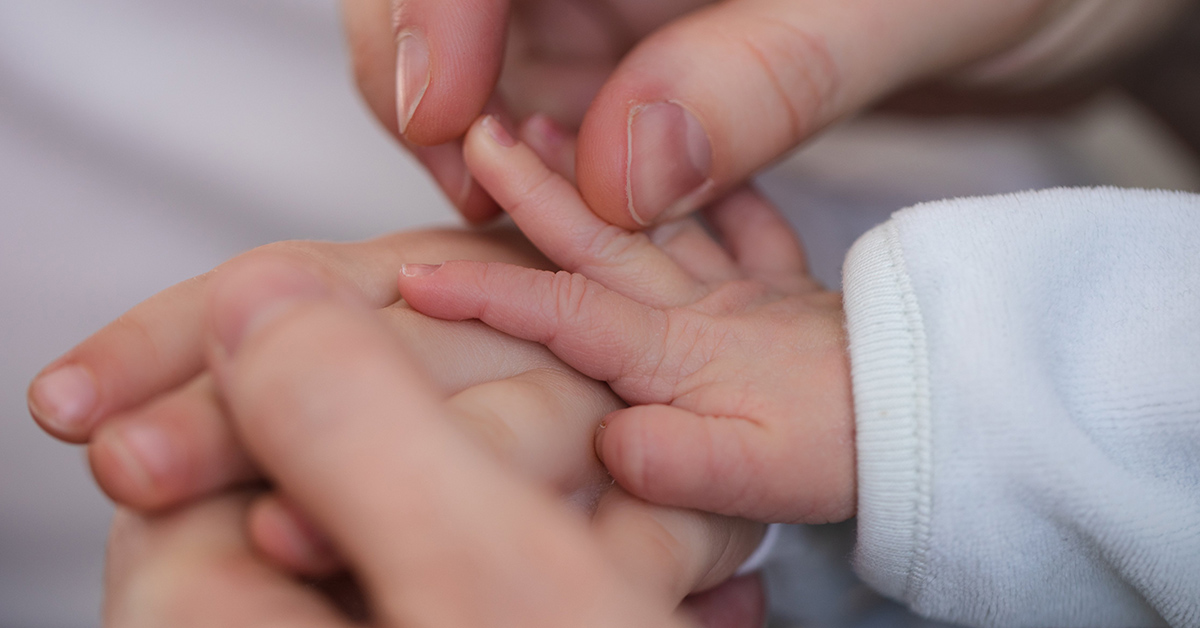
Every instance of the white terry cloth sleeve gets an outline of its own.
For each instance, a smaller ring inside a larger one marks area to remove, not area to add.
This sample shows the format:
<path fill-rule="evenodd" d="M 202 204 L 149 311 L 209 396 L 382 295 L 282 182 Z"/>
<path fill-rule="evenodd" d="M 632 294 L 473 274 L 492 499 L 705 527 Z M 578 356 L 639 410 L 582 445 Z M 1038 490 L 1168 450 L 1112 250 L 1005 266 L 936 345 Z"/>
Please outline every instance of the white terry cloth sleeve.
<path fill-rule="evenodd" d="M 976 626 L 1200 626 L 1200 196 L 1181 193 L 1104 188 L 1064 189 L 929 203 L 902 210 L 860 239 L 850 252 L 843 272 L 856 412 L 859 485 L 857 569 L 867 583 L 929 617 Z"/>

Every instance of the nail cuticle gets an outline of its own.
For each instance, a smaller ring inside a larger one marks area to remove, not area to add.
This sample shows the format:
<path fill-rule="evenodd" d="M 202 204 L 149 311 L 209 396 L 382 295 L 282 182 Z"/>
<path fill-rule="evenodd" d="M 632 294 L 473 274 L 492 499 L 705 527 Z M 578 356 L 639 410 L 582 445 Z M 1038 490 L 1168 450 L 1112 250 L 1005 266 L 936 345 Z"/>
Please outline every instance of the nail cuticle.
<path fill-rule="evenodd" d="M 711 174 L 712 162 L 712 146 L 707 132 L 694 113 L 678 101 L 669 100 L 635 105 L 629 110 L 627 127 L 626 197 L 630 217 L 642 227 L 663 222 L 671 212 L 672 218 L 692 210 L 710 194 L 714 184 Z"/>

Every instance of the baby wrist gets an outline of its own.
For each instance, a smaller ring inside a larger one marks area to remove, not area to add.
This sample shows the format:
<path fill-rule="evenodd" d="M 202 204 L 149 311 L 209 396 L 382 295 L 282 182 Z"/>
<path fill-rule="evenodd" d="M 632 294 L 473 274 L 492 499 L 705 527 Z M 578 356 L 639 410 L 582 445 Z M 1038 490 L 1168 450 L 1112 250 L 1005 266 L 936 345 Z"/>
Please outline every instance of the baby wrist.
<path fill-rule="evenodd" d="M 893 223 L 887 222 L 866 233 L 851 249 L 844 268 L 844 303 L 849 344 L 852 385 L 855 410 L 858 488 L 858 545 L 854 562 L 861 577 L 878 591 L 897 599 L 910 599 L 921 581 L 928 546 L 930 511 L 930 424 L 928 367 L 923 323 Z"/>

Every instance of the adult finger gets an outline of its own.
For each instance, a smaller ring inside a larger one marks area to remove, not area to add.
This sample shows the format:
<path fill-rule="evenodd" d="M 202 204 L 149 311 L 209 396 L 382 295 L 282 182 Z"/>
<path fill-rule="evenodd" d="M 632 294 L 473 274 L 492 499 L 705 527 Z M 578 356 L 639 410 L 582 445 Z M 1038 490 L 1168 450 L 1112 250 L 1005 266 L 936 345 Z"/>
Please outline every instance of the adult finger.
<path fill-rule="evenodd" d="M 498 333 L 481 324 L 451 324 L 419 314 L 406 306 L 396 305 L 378 313 L 418 362 L 427 365 L 439 391 L 464 395 L 477 409 L 479 430 L 490 429 L 494 435 L 511 434 L 518 443 L 534 442 L 547 444 L 544 450 L 530 448 L 514 453 L 514 459 L 543 475 L 543 481 L 574 491 L 599 472 L 589 437 L 599 419 L 621 404 L 606 386 L 573 373 L 541 346 Z M 98 428 L 87 450 L 96 482 L 117 502 L 140 510 L 159 510 L 260 477 L 231 428 L 209 375 L 200 375 L 187 385 L 114 417 Z M 500 403 L 511 403 L 527 410 L 537 408 L 541 413 L 517 414 Z M 483 385 L 486 390 L 470 393 L 470 387 Z M 487 412 L 491 403 L 505 411 Z M 498 379 L 513 385 L 487 384 Z M 567 451 L 580 454 L 574 458 L 566 457 Z M 241 264 L 230 264 L 231 273 Z M 497 450 L 509 446 L 498 442 Z"/>
<path fill-rule="evenodd" d="M 438 318 L 457 320 L 476 318 L 502 332 L 546 345 L 560 359 L 591 378 L 616 383 L 616 392 L 631 404 L 669 400 L 671 390 L 655 390 L 649 383 L 661 358 L 668 324 L 665 313 L 636 302 L 578 274 L 532 270 L 505 264 L 456 261 L 436 266 L 407 264 L 401 272 L 400 287 L 405 299 L 420 312 Z M 619 380 L 629 379 L 641 384 L 630 391 Z"/>
<path fill-rule="evenodd" d="M 682 219 L 658 227 L 647 232 L 650 240 L 681 268 L 701 282 L 711 283 L 740 277 L 740 272 L 729 256 L 695 220 Z M 571 185 L 575 185 L 575 138 L 550 117 L 539 114 L 528 118 L 520 127 L 518 134 L 522 142 L 529 146 L 549 169 L 566 179 Z"/>
<path fill-rule="evenodd" d="M 578 494 L 585 507 L 592 507 L 587 501 L 611 482 L 595 454 L 594 433 L 601 419 L 609 412 L 624 405 L 605 384 L 559 369 L 542 368 L 530 370 L 510 378 L 480 384 L 453 395 L 447 401 L 458 423 L 515 470 L 536 483 L 552 488 L 564 495 Z"/>
<path fill-rule="evenodd" d="M 537 484 L 553 488 L 585 512 L 592 512 L 603 491 L 611 487 L 611 479 L 595 457 L 594 432 L 601 418 L 622 404 L 606 385 L 558 368 L 535 368 L 509 378 L 477 384 L 452 396 L 446 401 L 459 425 L 512 468 Z M 295 572 L 310 575 L 329 575 L 340 564 L 329 542 L 297 509 L 277 493 L 259 497 L 252 510 L 250 530 L 258 548 L 277 563 Z"/>
<path fill-rule="evenodd" d="M 145 511 L 162 509 L 259 477 L 229 426 L 210 377 L 202 375 L 181 389 L 127 413 L 114 417 L 99 428 L 88 447 L 88 458 L 98 485 L 117 503 Z"/>
<path fill-rule="evenodd" d="M 86 442 L 97 422 L 106 415 L 138 405 L 154 394 L 179 385 L 194 377 L 202 367 L 200 306 L 211 272 L 173 286 L 146 300 L 46 367 L 34 380 L 28 392 L 29 410 L 37 422 L 54 436 L 72 442 Z M 381 306 L 397 299 L 390 273 L 380 273 L 378 265 L 398 258 L 376 243 L 362 245 L 362 256 L 343 256 L 346 246 L 295 242 L 263 247 L 275 254 L 289 256 L 326 280 L 347 279 L 357 284 L 371 300 Z M 380 255 L 376 260 L 367 261 L 370 255 Z"/>
<path fill-rule="evenodd" d="M 321 284 L 285 263 L 263 263 L 223 278 L 208 301 L 214 345 L 210 360 L 248 447 L 282 489 L 327 532 L 362 579 L 381 619 L 405 625 L 473 626 L 480 625 L 556 626 L 569 624 L 646 625 L 652 620 L 670 623 L 666 610 L 628 589 L 599 556 L 584 523 L 508 473 L 455 427 L 424 376 L 403 355 L 403 350 L 363 307 L 334 302 Z M 274 290 L 276 286 L 291 286 L 288 295 Z"/>
<path fill-rule="evenodd" d="M 769 200 L 752 188 L 746 186 L 704 209 L 704 215 L 740 269 L 747 276 L 789 293 L 816 286 L 808 274 L 806 258 L 800 241 L 790 225 Z"/>
<path fill-rule="evenodd" d="M 33 381 L 28 392 L 29 410 L 36 421 L 53 436 L 72 442 L 88 441 L 95 426 L 108 415 L 135 407 L 158 394 L 186 383 L 203 368 L 201 312 L 204 292 L 213 272 L 177 284 L 146 300 L 47 366 Z M 264 246 L 236 259 L 242 260 L 265 254 L 290 258 L 324 281 L 350 284 L 372 304 L 381 307 L 396 301 L 395 270 L 411 259 L 434 260 L 460 258 L 503 260 L 542 267 L 548 264 L 513 232 L 494 230 L 486 232 L 428 231 L 393 234 L 362 243 L 344 244 L 285 242 Z"/>
<path fill-rule="evenodd" d="M 932 0 L 898 3 L 887 0 L 796 2 L 789 0 L 731 0 L 690 14 L 647 37 L 626 57 L 595 100 L 580 130 L 579 186 L 592 209 L 611 223 L 632 229 L 671 220 L 696 209 L 777 158 L 826 125 L 861 108 L 904 83 L 959 65 L 995 50 L 1022 33 L 1048 3 L 1044 0 L 997 3 L 983 0 L 949 3 Z"/>
<path fill-rule="evenodd" d="M 384 127 L 396 137 L 429 172 L 443 192 L 469 222 L 482 223 L 498 214 L 498 207 L 471 178 L 462 156 L 462 143 L 459 137 L 434 145 L 420 145 L 407 141 L 400 130 L 397 109 L 397 49 L 391 0 L 346 0 L 342 3 L 345 28 L 350 48 L 356 82 L 366 103 Z"/>
<path fill-rule="evenodd" d="M 396 45 L 396 102 L 398 129 L 411 143 L 424 146 L 441 144 L 462 136 L 491 97 L 503 62 L 508 13 L 508 0 L 394 0 L 392 20 Z"/>
<path fill-rule="evenodd" d="M 639 589 L 643 588 L 678 604 L 689 594 L 711 588 L 728 579 L 755 549 L 763 537 L 763 526 L 746 520 L 723 517 L 697 511 L 655 505 L 632 496 L 620 489 L 613 489 L 603 497 L 593 518 L 593 527 L 608 555 Z"/>
<path fill-rule="evenodd" d="M 704 288 L 675 263 L 643 234 L 614 227 L 595 216 L 569 182 L 546 166 L 533 150 L 515 140 L 496 117 L 484 116 L 472 127 L 466 139 L 464 154 L 474 176 L 509 215 L 531 242 L 563 269 L 583 273 L 599 283 L 642 302 L 657 305 L 674 305 L 694 302 L 704 294 Z"/>
<path fill-rule="evenodd" d="M 160 516 L 146 517 L 126 511 L 117 511 L 110 536 L 105 577 L 104 625 L 113 628 L 147 628 L 161 626 L 204 627 L 283 625 L 305 628 L 347 628 L 351 626 L 323 596 L 255 558 L 243 531 L 248 496 L 235 495 L 201 503 Z"/>

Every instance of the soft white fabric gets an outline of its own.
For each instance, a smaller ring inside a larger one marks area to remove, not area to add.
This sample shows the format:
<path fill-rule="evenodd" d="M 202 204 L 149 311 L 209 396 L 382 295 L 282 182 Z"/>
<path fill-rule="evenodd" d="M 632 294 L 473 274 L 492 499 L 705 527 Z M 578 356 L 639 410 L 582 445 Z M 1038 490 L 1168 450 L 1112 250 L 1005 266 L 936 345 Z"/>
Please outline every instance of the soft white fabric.
<path fill-rule="evenodd" d="M 859 240 L 847 257 L 844 286 L 858 428 L 859 532 L 855 564 L 865 582 L 928 616 L 974 626 L 1200 626 L 1200 196 L 1182 193 L 1101 188 L 1053 190 L 929 203 L 903 210 Z"/>

